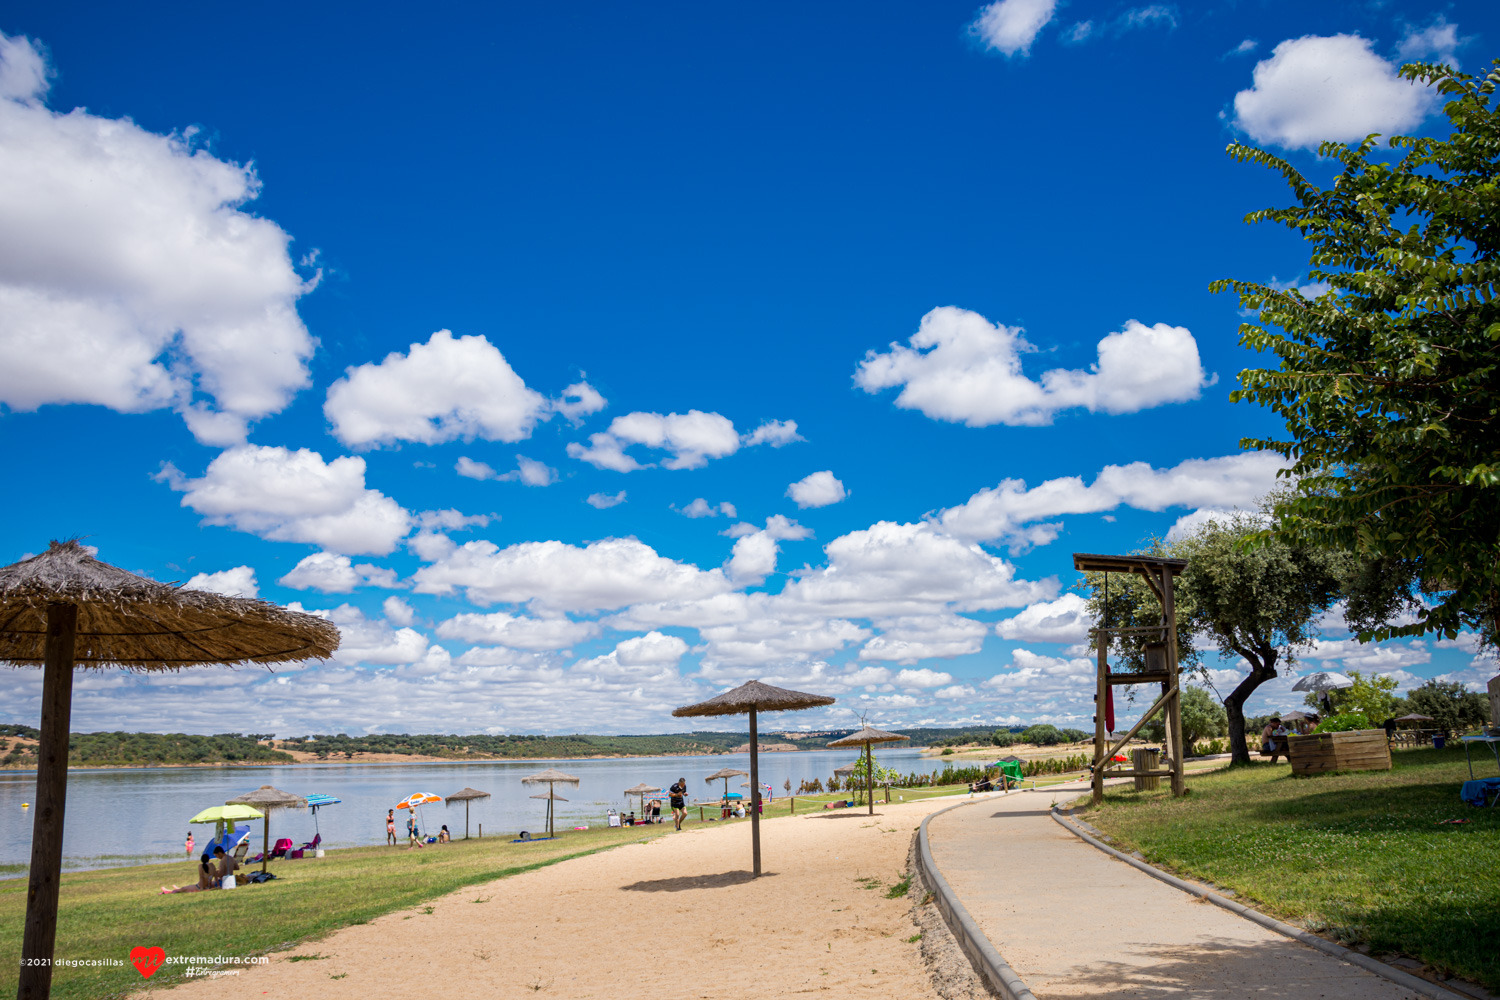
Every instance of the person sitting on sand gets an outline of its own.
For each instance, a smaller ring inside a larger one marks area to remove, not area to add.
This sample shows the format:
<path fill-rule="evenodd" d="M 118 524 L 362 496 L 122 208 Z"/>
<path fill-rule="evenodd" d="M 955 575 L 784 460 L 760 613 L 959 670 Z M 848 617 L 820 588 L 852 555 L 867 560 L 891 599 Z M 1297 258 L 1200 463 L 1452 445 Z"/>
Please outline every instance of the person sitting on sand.
<path fill-rule="evenodd" d="M 171 888 L 161 887 L 161 894 L 170 894 L 202 891 L 217 888 L 216 881 L 216 872 L 212 861 L 205 857 L 200 860 L 197 885 L 179 886 L 174 884 Z"/>
<path fill-rule="evenodd" d="M 443 844 L 451 842 L 451 836 L 446 825 L 443 825 L 438 836 L 438 843 Z"/>

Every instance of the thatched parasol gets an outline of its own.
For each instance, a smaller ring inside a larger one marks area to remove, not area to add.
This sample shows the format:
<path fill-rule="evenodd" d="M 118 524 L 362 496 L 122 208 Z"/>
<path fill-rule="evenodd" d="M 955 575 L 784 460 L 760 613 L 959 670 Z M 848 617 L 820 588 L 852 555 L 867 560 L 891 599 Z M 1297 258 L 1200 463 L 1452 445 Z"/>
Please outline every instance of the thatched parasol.
<path fill-rule="evenodd" d="M 523 784 L 535 784 L 546 783 L 548 787 L 548 796 L 532 796 L 532 798 L 547 798 L 547 829 L 549 838 L 554 836 L 553 825 L 554 810 L 552 805 L 552 801 L 568 801 L 555 796 L 553 786 L 558 783 L 570 784 L 575 787 L 579 787 L 580 779 L 554 768 L 548 768 L 542 772 L 523 778 Z"/>
<path fill-rule="evenodd" d="M 547 800 L 547 834 L 549 838 L 555 836 L 553 829 L 553 802 L 567 802 L 567 799 L 556 794 L 550 785 L 548 791 L 530 796 L 529 798 Z"/>
<path fill-rule="evenodd" d="M 857 762 L 835 768 L 833 773 L 837 777 L 847 777 L 853 774 L 858 768 Z"/>
<path fill-rule="evenodd" d="M 650 786 L 642 782 L 631 788 L 624 790 L 624 794 L 627 798 L 632 795 L 639 795 L 641 799 L 641 812 L 643 819 L 645 816 L 644 802 L 646 794 L 657 793 L 662 791 L 661 787 Z"/>
<path fill-rule="evenodd" d="M 865 725 L 861 730 L 838 740 L 830 741 L 827 747 L 864 746 L 866 777 L 866 790 L 868 799 L 869 815 L 873 816 L 873 764 L 871 748 L 874 743 L 895 742 L 908 740 L 904 735 L 887 732 Z"/>
<path fill-rule="evenodd" d="M 339 645 L 338 628 L 326 620 L 253 599 L 225 597 L 150 580 L 99 561 L 77 541 L 52 542 L 47 552 L 0 569 L 0 662 L 44 667 L 34 832 L 18 997 L 45 998 L 50 992 L 65 805 L 73 669 L 117 666 L 140 671 L 171 670 L 200 665 L 285 662 L 330 657 Z"/>
<path fill-rule="evenodd" d="M 761 875 L 759 828 L 758 733 L 758 713 L 762 711 L 789 711 L 834 704 L 835 698 L 782 689 L 754 680 L 698 704 L 682 707 L 673 711 L 673 717 L 696 717 L 749 714 L 751 806 L 753 876 Z"/>
<path fill-rule="evenodd" d="M 728 793 L 728 779 L 737 776 L 749 777 L 749 772 L 730 768 L 724 768 L 706 777 L 705 782 L 709 784 L 716 780 L 724 780 L 724 795 L 727 800 Z"/>
<path fill-rule="evenodd" d="M 462 791 L 446 796 L 445 802 L 448 807 L 455 801 L 463 801 L 465 805 L 466 816 L 465 827 L 465 839 L 469 839 L 469 803 L 473 800 L 491 797 L 491 793 L 479 791 L 466 786 Z"/>
<path fill-rule="evenodd" d="M 297 808 L 305 808 L 308 804 L 307 799 L 284 792 L 269 785 L 264 785 L 256 790 L 226 801 L 226 805 L 242 805 L 254 807 L 266 813 L 263 823 L 262 871 L 265 872 L 268 862 L 270 813 L 276 809 Z"/>

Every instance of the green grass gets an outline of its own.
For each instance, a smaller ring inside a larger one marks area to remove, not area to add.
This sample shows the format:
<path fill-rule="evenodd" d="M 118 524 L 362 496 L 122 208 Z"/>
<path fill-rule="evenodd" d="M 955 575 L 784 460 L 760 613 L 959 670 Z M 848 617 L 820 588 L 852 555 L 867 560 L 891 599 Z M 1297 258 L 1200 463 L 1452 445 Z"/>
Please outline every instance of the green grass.
<path fill-rule="evenodd" d="M 462 841 L 409 852 L 401 848 L 369 847 L 329 851 L 324 859 L 271 863 L 278 879 L 267 884 L 242 886 L 230 891 L 159 895 L 161 884 L 195 882 L 196 863 L 182 862 L 63 874 L 56 952 L 58 959 L 119 958 L 127 963 L 119 968 L 55 968 L 53 997 L 95 1000 L 141 989 L 143 980 L 127 958 L 132 946 L 160 946 L 170 955 L 252 956 L 279 950 L 388 913 L 408 909 L 419 920 L 429 908 L 420 905 L 456 889 L 671 832 L 670 824 L 648 828 L 569 831 L 557 840 L 515 845 L 502 838 Z M 24 919 L 26 879 L 0 881 L 0 956 L 4 956 L 0 995 L 14 995 Z M 187 980 L 178 966 L 164 966 L 149 980 L 153 987 Z"/>
<path fill-rule="evenodd" d="M 1285 765 L 1259 764 L 1195 776 L 1184 799 L 1173 801 L 1167 791 L 1108 790 L 1103 807 L 1082 814 L 1117 840 L 1116 847 L 1139 850 L 1152 862 L 1181 874 L 1227 887 L 1265 911 L 1351 945 L 1366 945 L 1373 954 L 1397 953 L 1419 959 L 1435 969 L 1500 988 L 1500 809 L 1474 809 L 1458 799 L 1459 784 L 1469 776 L 1462 749 L 1394 751 L 1392 770 L 1294 778 Z M 1493 761 L 1485 759 L 1483 773 L 1476 761 L 1475 776 L 1494 776 Z M 1439 825 L 1453 817 L 1472 821 L 1463 825 Z"/>

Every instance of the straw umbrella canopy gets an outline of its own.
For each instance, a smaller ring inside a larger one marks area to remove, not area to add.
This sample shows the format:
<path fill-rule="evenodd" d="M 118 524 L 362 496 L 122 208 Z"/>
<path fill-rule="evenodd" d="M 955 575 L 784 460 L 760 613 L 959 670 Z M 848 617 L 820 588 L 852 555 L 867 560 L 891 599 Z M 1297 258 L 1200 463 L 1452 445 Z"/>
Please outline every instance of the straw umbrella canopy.
<path fill-rule="evenodd" d="M 749 772 L 730 768 L 724 768 L 704 778 L 706 783 L 711 785 L 714 780 L 724 780 L 724 797 L 728 796 L 729 779 L 736 776 L 740 776 L 749 777 Z"/>
<path fill-rule="evenodd" d="M 549 785 L 548 791 L 530 796 L 529 798 L 547 800 L 547 832 L 549 838 L 554 836 L 553 827 L 553 802 L 565 802 L 569 800 L 556 794 L 554 789 Z"/>
<path fill-rule="evenodd" d="M 871 747 L 876 743 L 905 741 L 910 738 L 903 735 L 884 731 L 865 725 L 861 730 L 838 740 L 830 741 L 828 747 L 864 746 L 866 777 L 866 790 L 868 802 L 869 815 L 873 816 L 873 765 Z"/>
<path fill-rule="evenodd" d="M 758 736 L 758 713 L 762 711 L 789 711 L 834 704 L 835 698 L 779 688 L 754 680 L 703 702 L 678 708 L 672 712 L 674 717 L 700 717 L 745 714 L 749 715 L 750 747 L 750 783 L 752 787 L 751 804 L 753 877 L 761 875 L 759 827 Z"/>
<path fill-rule="evenodd" d="M 263 824 L 262 872 L 265 872 L 268 862 L 270 813 L 276 809 L 299 808 L 307 808 L 308 802 L 305 797 L 297 796 L 284 792 L 269 785 L 264 785 L 256 790 L 226 801 L 225 805 L 241 805 L 250 806 L 266 813 Z"/>
<path fill-rule="evenodd" d="M 460 791 L 447 796 L 445 800 L 446 806 L 450 806 L 456 801 L 464 801 L 466 814 L 465 827 L 465 839 L 469 839 L 469 803 L 473 800 L 491 797 L 491 793 L 480 791 L 467 786 Z"/>
<path fill-rule="evenodd" d="M 34 833 L 18 997 L 45 998 L 50 992 L 66 793 L 68 744 L 73 668 L 101 669 L 114 666 L 141 671 L 175 670 L 200 665 L 266 664 L 330 657 L 339 645 L 339 630 L 329 621 L 254 599 L 226 597 L 151 580 L 99 561 L 77 541 L 52 542 L 47 552 L 0 569 L 0 662 L 44 668 Z"/>
<path fill-rule="evenodd" d="M 631 788 L 624 790 L 624 794 L 627 798 L 632 795 L 638 795 L 641 799 L 641 815 L 645 817 L 644 801 L 646 794 L 657 793 L 662 791 L 661 787 L 650 786 L 643 782 Z"/>
<path fill-rule="evenodd" d="M 534 784 L 547 783 L 549 792 L 547 811 L 548 837 L 553 836 L 553 810 L 552 801 L 568 801 L 555 796 L 553 786 L 558 783 L 569 784 L 577 788 L 581 780 L 575 776 L 569 775 L 555 768 L 549 768 L 541 772 L 523 778 L 522 782 L 526 784 Z M 535 798 L 541 798 L 545 796 L 531 796 Z"/>

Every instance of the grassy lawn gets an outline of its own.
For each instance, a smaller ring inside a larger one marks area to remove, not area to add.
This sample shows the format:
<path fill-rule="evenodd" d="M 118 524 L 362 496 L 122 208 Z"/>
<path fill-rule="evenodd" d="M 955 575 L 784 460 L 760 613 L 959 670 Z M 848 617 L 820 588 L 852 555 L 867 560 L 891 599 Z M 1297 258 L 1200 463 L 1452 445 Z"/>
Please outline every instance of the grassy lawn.
<path fill-rule="evenodd" d="M 1166 791 L 1108 790 L 1103 807 L 1083 814 L 1090 822 L 1165 869 L 1233 889 L 1245 901 L 1351 946 L 1364 945 L 1374 954 L 1397 953 L 1419 959 L 1435 969 L 1500 988 L 1500 809 L 1474 809 L 1458 799 L 1459 784 L 1468 777 L 1462 749 L 1395 751 L 1392 770 L 1292 778 L 1287 766 L 1262 764 L 1194 776 L 1186 798 L 1174 802 Z M 1475 776 L 1496 776 L 1488 753 L 1482 769 L 1476 760 Z M 1472 821 L 1463 825 L 1439 824 L 1454 817 Z"/>

